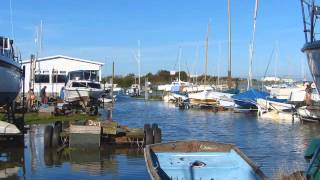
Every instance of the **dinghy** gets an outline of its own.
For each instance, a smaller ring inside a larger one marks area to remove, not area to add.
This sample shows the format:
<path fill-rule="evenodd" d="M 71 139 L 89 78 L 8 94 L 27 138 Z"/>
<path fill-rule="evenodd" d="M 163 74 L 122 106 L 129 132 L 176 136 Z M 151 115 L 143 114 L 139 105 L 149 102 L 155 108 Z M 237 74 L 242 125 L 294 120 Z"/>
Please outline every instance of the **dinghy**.
<path fill-rule="evenodd" d="M 174 142 L 162 143 L 147 145 L 144 150 L 144 154 L 148 172 L 153 180 L 168 179 L 184 180 L 191 179 L 212 179 L 216 180 L 233 179 L 245 180 L 258 179 L 267 179 L 263 172 L 243 153 L 238 148 L 231 144 L 227 144 L 205 141 L 176 141 Z"/>

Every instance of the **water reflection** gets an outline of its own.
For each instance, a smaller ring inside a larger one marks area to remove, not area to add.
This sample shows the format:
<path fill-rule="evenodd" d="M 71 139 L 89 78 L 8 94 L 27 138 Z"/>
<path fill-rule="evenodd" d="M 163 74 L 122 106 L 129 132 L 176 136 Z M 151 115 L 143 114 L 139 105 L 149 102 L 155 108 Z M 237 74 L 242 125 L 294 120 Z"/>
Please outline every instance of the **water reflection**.
<path fill-rule="evenodd" d="M 25 171 L 24 164 L 24 148 L 22 147 L 18 148 L 12 148 L 0 149 L 0 179 L 4 178 L 9 179 L 19 179 L 20 174 L 22 174 L 23 175 Z"/>
<path fill-rule="evenodd" d="M 316 136 L 320 135 L 318 124 L 307 124 L 278 122 L 257 118 L 256 114 L 248 114 L 227 112 L 215 113 L 211 111 L 189 110 L 180 110 L 165 103 L 161 102 L 147 102 L 140 100 L 135 100 L 128 98 L 119 98 L 114 108 L 113 117 L 118 123 L 132 127 L 142 127 L 146 123 L 158 123 L 162 129 L 163 141 L 186 139 L 196 139 L 217 141 L 236 144 L 242 151 L 261 167 L 268 176 L 272 176 L 280 168 L 290 169 L 288 171 L 300 170 L 305 168 L 306 162 L 303 157 L 304 152 L 310 139 Z M 21 178 L 32 179 L 42 179 L 46 178 L 57 179 L 150 179 L 146 169 L 142 150 L 119 147 L 113 147 L 103 146 L 100 150 L 96 149 L 92 150 L 69 149 L 60 154 L 53 150 L 44 150 L 43 139 L 43 134 L 44 126 L 38 125 L 33 125 L 25 136 L 25 148 L 6 150 L 8 151 L 1 150 L 0 167 L 1 177 L 7 177 L 11 179 Z M 15 154 L 10 161 L 2 154 Z M 105 117 L 107 113 L 100 111 Z"/>

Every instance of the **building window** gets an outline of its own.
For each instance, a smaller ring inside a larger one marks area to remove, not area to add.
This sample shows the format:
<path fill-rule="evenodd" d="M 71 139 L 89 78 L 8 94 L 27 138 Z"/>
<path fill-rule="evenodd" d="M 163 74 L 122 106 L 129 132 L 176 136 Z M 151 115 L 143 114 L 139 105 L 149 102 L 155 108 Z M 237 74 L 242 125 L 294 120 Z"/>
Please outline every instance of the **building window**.
<path fill-rule="evenodd" d="M 52 75 L 52 82 L 55 83 L 65 83 L 67 79 L 66 76 L 67 75 Z"/>
<path fill-rule="evenodd" d="M 49 83 L 49 75 L 38 74 L 36 75 L 35 76 L 35 83 Z"/>

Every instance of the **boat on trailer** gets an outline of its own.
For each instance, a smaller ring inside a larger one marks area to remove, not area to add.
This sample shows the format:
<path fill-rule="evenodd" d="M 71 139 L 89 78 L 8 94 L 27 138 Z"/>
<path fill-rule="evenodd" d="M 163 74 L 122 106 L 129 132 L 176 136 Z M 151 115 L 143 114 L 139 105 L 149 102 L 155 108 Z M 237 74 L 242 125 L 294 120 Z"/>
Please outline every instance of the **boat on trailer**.
<path fill-rule="evenodd" d="M 78 71 L 73 71 L 69 72 L 68 77 L 68 82 L 66 83 L 64 100 L 67 102 L 71 102 L 82 101 L 91 99 L 95 99 L 96 100 L 101 97 L 104 91 L 100 84 L 98 80 L 97 73 L 96 71 L 86 70 L 82 70 Z"/>
<path fill-rule="evenodd" d="M 194 140 L 192 141 L 178 141 L 148 145 L 144 148 L 144 155 L 148 171 L 152 180 L 175 179 L 179 180 L 186 179 L 212 179 L 216 180 L 233 179 L 247 180 L 256 179 L 267 179 L 266 175 L 249 158 L 234 145 L 207 141 L 198 141 Z"/>
<path fill-rule="evenodd" d="M 21 85 L 22 71 L 21 66 L 15 54 L 13 46 L 13 41 L 8 38 L 0 36 L 0 84 L 3 86 L 0 86 L 0 106 L 11 104 L 19 93 Z"/>

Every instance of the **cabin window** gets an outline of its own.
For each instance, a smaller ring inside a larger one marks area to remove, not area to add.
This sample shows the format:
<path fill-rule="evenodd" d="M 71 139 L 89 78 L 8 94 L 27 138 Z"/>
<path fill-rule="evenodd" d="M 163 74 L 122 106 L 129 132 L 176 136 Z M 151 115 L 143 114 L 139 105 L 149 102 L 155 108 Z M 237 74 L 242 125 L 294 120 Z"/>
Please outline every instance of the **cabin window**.
<path fill-rule="evenodd" d="M 86 87 L 86 83 L 77 82 L 73 82 L 72 85 L 72 87 Z"/>
<path fill-rule="evenodd" d="M 66 71 L 60 71 L 60 74 L 66 74 Z"/>
<path fill-rule="evenodd" d="M 68 80 L 67 79 L 66 75 L 52 75 L 52 82 L 55 83 L 64 83 Z"/>
<path fill-rule="evenodd" d="M 49 75 L 37 74 L 39 75 L 35 75 L 35 83 L 49 83 Z"/>
<path fill-rule="evenodd" d="M 99 89 L 101 88 L 101 85 L 97 83 L 88 83 L 88 87 L 90 88 L 94 88 Z"/>

